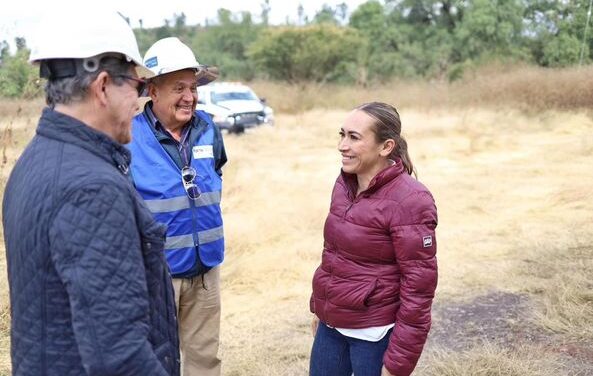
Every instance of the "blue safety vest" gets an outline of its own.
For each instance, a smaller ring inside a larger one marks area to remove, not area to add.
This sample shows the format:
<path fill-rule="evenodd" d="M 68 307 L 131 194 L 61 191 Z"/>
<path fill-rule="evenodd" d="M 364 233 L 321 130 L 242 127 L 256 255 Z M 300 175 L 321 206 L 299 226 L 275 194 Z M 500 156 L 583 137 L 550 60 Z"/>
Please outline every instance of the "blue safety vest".
<path fill-rule="evenodd" d="M 209 267 L 213 267 L 221 263 L 224 257 L 224 244 L 223 225 L 220 205 L 222 185 L 221 177 L 216 173 L 213 153 L 214 125 L 208 115 L 196 110 L 195 114 L 209 124 L 204 133 L 200 135 L 192 146 L 191 155 L 191 165 L 196 170 L 198 175 L 194 181 L 201 191 L 201 195 L 195 200 L 189 198 L 183 186 L 180 169 L 157 140 L 145 116 L 141 113 L 134 118 L 132 126 L 132 142 L 127 145 L 132 153 L 131 169 L 136 188 L 145 201 L 157 221 L 167 225 L 167 236 L 165 244 L 165 255 L 173 276 L 188 272 L 196 263 L 198 254 L 203 264 Z"/>

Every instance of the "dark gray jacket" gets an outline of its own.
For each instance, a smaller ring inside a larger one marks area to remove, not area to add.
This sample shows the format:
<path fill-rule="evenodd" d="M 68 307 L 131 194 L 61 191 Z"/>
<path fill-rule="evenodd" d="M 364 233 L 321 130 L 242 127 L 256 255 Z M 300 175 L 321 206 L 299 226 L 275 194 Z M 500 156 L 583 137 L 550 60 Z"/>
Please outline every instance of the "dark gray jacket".
<path fill-rule="evenodd" d="M 14 375 L 179 375 L 179 352 L 172 285 L 162 250 L 165 230 L 162 225 L 156 223 L 133 187 L 127 175 L 130 156 L 127 149 L 75 119 L 46 108 L 40 120 L 37 133 L 14 167 L 6 188 L 3 205 L 3 216 L 11 305 L 11 356 Z"/>

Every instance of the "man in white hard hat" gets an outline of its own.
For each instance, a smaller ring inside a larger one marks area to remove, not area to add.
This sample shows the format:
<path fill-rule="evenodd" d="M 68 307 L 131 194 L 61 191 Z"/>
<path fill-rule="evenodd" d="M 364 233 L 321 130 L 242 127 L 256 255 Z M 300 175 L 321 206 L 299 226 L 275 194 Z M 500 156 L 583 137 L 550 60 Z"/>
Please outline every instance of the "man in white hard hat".
<path fill-rule="evenodd" d="M 141 74 L 151 72 L 143 66 L 133 32 L 120 15 L 94 10 L 92 17 L 69 13 L 65 19 L 52 18 L 52 23 L 41 28 L 43 35 L 33 41 L 34 46 L 30 59 L 40 65 L 41 76 L 47 80 L 45 90 L 48 107 L 43 110 L 36 134 L 14 167 L 6 187 L 3 205 L 3 222 L 6 247 L 11 309 L 11 354 L 13 375 L 179 375 L 179 351 L 172 284 L 163 255 L 164 226 L 155 223 L 151 213 L 136 192 L 129 176 L 130 153 L 122 144 L 129 142 L 132 117 L 138 110 L 138 96 L 145 86 Z"/>
<path fill-rule="evenodd" d="M 168 227 L 165 245 L 165 254 L 172 274 L 177 309 L 183 374 L 187 376 L 198 375 L 202 376 L 221 375 L 221 362 L 218 356 L 220 323 L 220 266 L 224 256 L 223 224 L 220 205 L 222 185 L 221 170 L 227 159 L 221 134 L 207 113 L 196 110 L 197 98 L 197 86 L 206 84 L 217 78 L 217 70 L 199 64 L 192 50 L 177 38 L 171 37 L 158 40 L 146 52 L 144 62 L 155 74 L 148 84 L 148 94 L 152 100 L 147 102 L 142 113 L 135 117 L 133 123 L 133 141 L 128 146 L 132 153 L 132 175 L 136 188 L 154 214 L 155 219 Z"/>

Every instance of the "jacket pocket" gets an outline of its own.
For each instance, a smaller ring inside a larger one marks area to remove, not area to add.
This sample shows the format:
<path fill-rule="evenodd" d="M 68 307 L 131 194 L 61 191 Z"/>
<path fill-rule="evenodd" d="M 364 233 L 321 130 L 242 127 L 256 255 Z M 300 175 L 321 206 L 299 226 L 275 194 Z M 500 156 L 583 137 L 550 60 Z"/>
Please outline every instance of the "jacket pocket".
<path fill-rule="evenodd" d="M 366 280 L 354 280 L 341 278 L 333 275 L 327 289 L 327 297 L 328 301 L 337 306 L 357 310 L 366 310 L 367 308 L 368 299 L 376 288 L 377 284 L 377 278 L 374 278 Z"/>
<path fill-rule="evenodd" d="M 376 281 L 375 288 L 367 298 L 365 302 L 366 305 L 369 306 L 379 305 L 383 306 L 396 303 L 399 299 L 399 281 L 390 279 L 381 278 Z"/>

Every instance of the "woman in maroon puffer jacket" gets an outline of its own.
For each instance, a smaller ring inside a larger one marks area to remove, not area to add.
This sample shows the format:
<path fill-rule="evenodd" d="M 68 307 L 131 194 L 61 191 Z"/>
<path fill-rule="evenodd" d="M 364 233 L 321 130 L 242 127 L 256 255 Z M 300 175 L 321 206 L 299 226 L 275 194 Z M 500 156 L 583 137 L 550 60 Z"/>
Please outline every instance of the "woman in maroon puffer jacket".
<path fill-rule="evenodd" d="M 310 376 L 339 376 L 343 375 L 368 376 L 388 375 L 407 376 L 411 374 L 421 353 L 431 325 L 431 306 L 437 282 L 436 239 L 437 213 L 433 197 L 426 187 L 410 176 L 414 170 L 408 154 L 406 141 L 401 137 L 401 123 L 397 109 L 387 104 L 374 102 L 359 106 L 348 115 L 340 132 L 341 139 L 338 148 L 342 156 L 342 170 L 333 189 L 330 211 L 324 227 L 324 246 L 321 263 L 314 275 L 310 310 L 316 315 L 313 321 L 314 341 L 310 364 Z"/>

